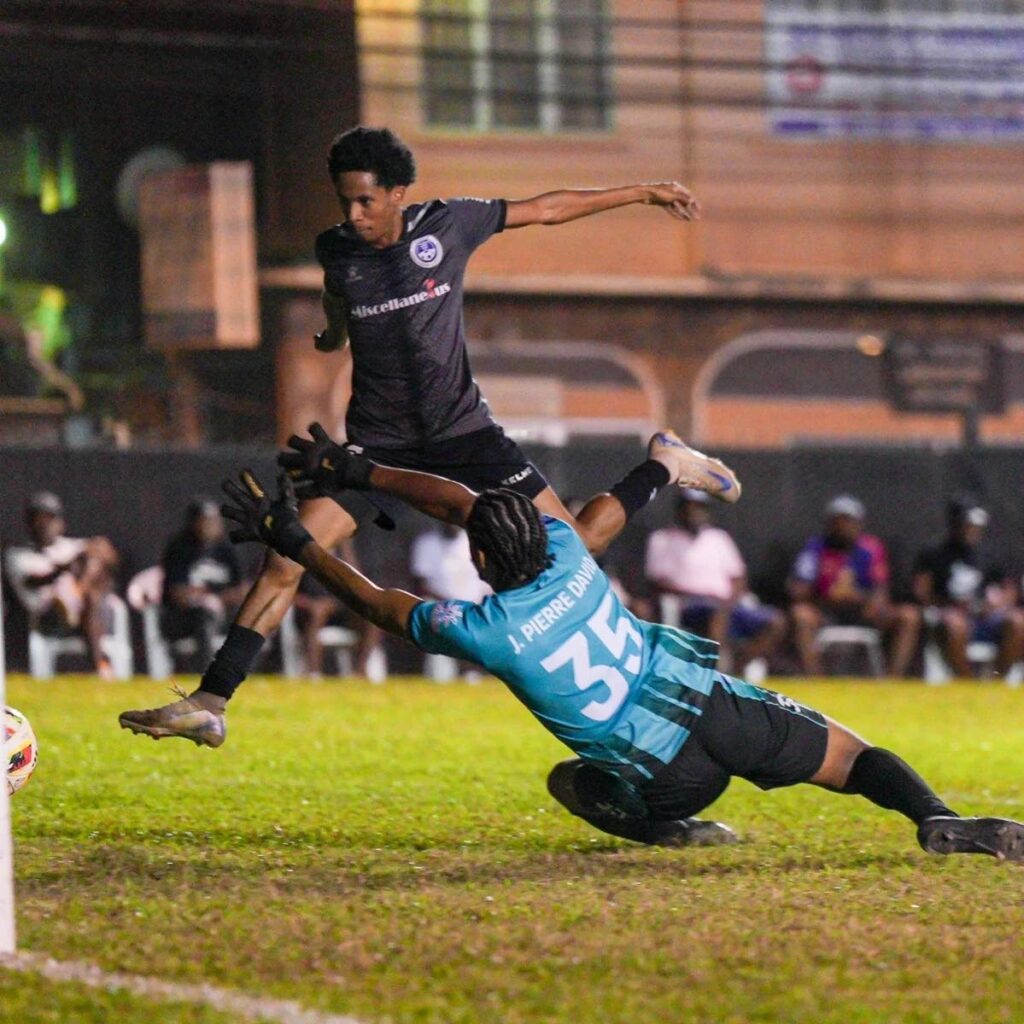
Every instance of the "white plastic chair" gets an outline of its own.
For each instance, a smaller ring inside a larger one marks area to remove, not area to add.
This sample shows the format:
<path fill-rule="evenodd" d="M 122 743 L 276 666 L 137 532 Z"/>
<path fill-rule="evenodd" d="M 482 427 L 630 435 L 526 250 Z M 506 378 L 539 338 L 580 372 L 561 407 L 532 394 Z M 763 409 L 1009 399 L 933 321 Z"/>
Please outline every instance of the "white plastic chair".
<path fill-rule="evenodd" d="M 924 609 L 924 622 L 928 631 L 923 653 L 923 665 L 925 682 L 931 685 L 941 685 L 947 683 L 952 679 L 953 673 L 943 654 L 938 635 L 938 628 L 942 621 L 941 611 L 934 607 Z M 999 651 L 998 644 L 982 641 L 972 641 L 967 646 L 967 659 L 982 678 L 991 675 L 993 666 L 998 656 Z M 1024 663 L 1017 663 L 1007 672 L 1004 680 L 1009 687 L 1018 688 L 1024 680 Z"/>
<path fill-rule="evenodd" d="M 442 654 L 427 653 L 424 658 L 424 675 L 433 682 L 441 684 L 451 683 L 457 680 L 459 675 L 459 664 L 458 660 Z"/>
<path fill-rule="evenodd" d="M 56 674 L 59 658 L 63 656 L 82 656 L 88 654 L 88 646 L 84 637 L 80 635 L 50 635 L 40 630 L 34 621 L 30 626 L 28 639 L 29 669 L 31 676 L 38 680 L 50 680 Z M 128 608 L 118 596 L 111 594 L 105 598 L 105 604 L 111 614 L 111 631 L 101 638 L 100 645 L 105 656 L 109 659 L 114 678 L 118 680 L 130 680 L 134 671 L 134 661 L 131 643 Z"/>
<path fill-rule="evenodd" d="M 815 646 L 820 653 L 824 654 L 833 648 L 860 648 L 865 655 L 871 674 L 876 677 L 881 677 L 884 673 L 884 662 L 880 632 L 872 627 L 851 625 L 829 625 L 821 628 L 815 638 Z"/>
<path fill-rule="evenodd" d="M 280 626 L 280 642 L 283 674 L 288 678 L 299 678 L 308 673 L 308 664 L 306 659 L 302 635 L 297 624 L 294 608 L 289 608 Z M 337 674 L 342 677 L 353 673 L 353 653 L 359 641 L 359 635 L 353 630 L 334 625 L 327 625 L 319 631 L 318 638 L 325 652 L 333 652 Z M 386 656 L 382 648 L 378 646 L 370 654 L 367 660 L 367 676 L 372 683 L 383 683 L 387 677 L 387 665 Z"/>
<path fill-rule="evenodd" d="M 143 640 L 148 676 L 157 681 L 166 679 L 174 672 L 175 657 L 185 658 L 195 656 L 199 651 L 199 641 L 193 637 L 186 637 L 169 642 L 163 634 L 161 624 L 161 611 L 164 577 L 163 566 L 156 565 L 141 571 L 135 575 L 129 583 L 126 594 L 129 606 L 141 615 L 143 630 Z M 212 638 L 215 647 L 223 641 L 223 634 Z"/>

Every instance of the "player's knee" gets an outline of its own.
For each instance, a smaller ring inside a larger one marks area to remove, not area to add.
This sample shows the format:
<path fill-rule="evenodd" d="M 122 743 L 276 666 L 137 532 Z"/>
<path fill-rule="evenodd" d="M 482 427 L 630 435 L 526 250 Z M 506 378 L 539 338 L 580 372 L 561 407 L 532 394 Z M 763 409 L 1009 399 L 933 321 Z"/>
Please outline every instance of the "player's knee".
<path fill-rule="evenodd" d="M 556 764 L 551 770 L 547 779 L 547 788 L 550 795 L 559 803 L 575 815 L 583 816 L 583 808 L 576 795 L 574 782 L 577 774 L 584 763 L 582 759 L 574 758 Z"/>
<path fill-rule="evenodd" d="M 811 782 L 837 791 L 843 790 L 847 783 L 854 764 L 861 753 L 871 748 L 871 745 L 845 727 L 829 719 L 827 745 L 824 760 L 817 773 L 812 777 Z"/>
<path fill-rule="evenodd" d="M 295 562 L 273 551 L 268 551 L 261 570 L 259 581 L 261 585 L 283 590 L 297 587 L 305 569 Z"/>
<path fill-rule="evenodd" d="M 319 498 L 303 501 L 299 507 L 299 518 L 301 523 L 309 532 L 316 542 L 326 549 L 330 549 L 342 541 L 355 535 L 359 527 L 351 514 L 331 499 Z"/>
<path fill-rule="evenodd" d="M 647 809 L 642 798 L 633 788 L 618 777 L 576 757 L 553 766 L 547 780 L 547 787 L 551 796 L 574 815 L 592 821 L 597 818 L 647 818 Z"/>

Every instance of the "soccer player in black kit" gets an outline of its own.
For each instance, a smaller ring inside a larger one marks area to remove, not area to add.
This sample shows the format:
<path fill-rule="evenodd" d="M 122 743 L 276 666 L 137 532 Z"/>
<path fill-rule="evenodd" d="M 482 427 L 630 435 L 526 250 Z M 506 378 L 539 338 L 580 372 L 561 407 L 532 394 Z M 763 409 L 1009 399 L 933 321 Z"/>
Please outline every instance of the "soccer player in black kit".
<path fill-rule="evenodd" d="M 332 351 L 351 345 L 353 363 L 352 396 L 346 418 L 347 439 L 354 450 L 383 465 L 437 473 L 478 491 L 506 486 L 530 498 L 541 512 L 571 522 L 572 518 L 539 471 L 494 421 L 470 372 L 463 321 L 463 276 L 471 253 L 497 232 L 533 225 L 554 225 L 637 203 L 657 206 L 686 222 L 698 216 L 698 203 L 687 189 L 674 181 L 603 189 L 554 191 L 520 201 L 468 199 L 437 200 L 402 206 L 416 173 L 412 152 L 388 129 L 356 127 L 338 136 L 329 151 L 328 168 L 345 220 L 316 238 L 316 256 L 324 270 L 323 304 L 328 326 L 315 340 L 319 350 Z M 181 736 L 212 747 L 224 742 L 224 706 L 245 677 L 267 636 L 278 626 L 291 602 L 304 569 L 272 551 L 221 647 L 192 696 L 154 710 L 124 712 L 122 726 L 154 736 Z M 381 512 L 360 495 L 353 495 L 343 506 L 324 498 L 306 501 L 301 508 L 301 523 L 328 550 Z M 639 467 L 620 485 L 638 494 L 651 492 L 662 470 Z M 686 448 L 670 432 L 654 436 L 651 449 Z M 738 482 L 717 460 L 705 460 L 705 469 L 714 465 L 735 483 L 725 500 L 738 498 Z"/>

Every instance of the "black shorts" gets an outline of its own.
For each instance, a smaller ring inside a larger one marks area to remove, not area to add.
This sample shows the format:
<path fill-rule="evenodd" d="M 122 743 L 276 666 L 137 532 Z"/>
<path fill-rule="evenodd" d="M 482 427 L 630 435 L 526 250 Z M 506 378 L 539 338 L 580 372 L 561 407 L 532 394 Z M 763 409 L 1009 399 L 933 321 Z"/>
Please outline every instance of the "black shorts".
<path fill-rule="evenodd" d="M 693 816 L 716 800 L 724 791 L 733 775 L 743 778 L 766 790 L 806 782 L 817 773 L 824 761 L 827 743 L 827 724 L 824 716 L 788 697 L 718 673 L 713 690 L 697 725 L 677 756 L 650 781 L 638 786 L 654 818 L 674 821 Z"/>
<path fill-rule="evenodd" d="M 430 473 L 456 481 L 477 492 L 493 488 L 506 487 L 533 499 L 548 486 L 547 480 L 534 464 L 528 460 L 516 442 L 507 437 L 500 426 L 493 425 L 470 433 L 414 449 L 365 448 L 351 443 L 348 447 L 382 465 Z M 367 495 L 351 492 L 343 496 L 340 504 L 361 524 L 378 519 L 402 504 L 395 499 L 379 494 Z"/>

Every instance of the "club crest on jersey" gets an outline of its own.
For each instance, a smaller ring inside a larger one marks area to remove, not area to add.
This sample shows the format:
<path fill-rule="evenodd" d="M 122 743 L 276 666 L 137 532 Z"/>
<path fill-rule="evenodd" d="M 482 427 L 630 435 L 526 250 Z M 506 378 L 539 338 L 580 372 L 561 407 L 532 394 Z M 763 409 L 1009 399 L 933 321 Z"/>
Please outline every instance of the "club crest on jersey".
<path fill-rule="evenodd" d="M 431 611 L 430 621 L 432 630 L 436 633 L 440 633 L 445 627 L 455 625 L 461 621 L 464 614 L 462 606 L 452 601 L 441 601 L 436 603 Z"/>
<path fill-rule="evenodd" d="M 439 240 L 434 235 L 427 235 L 412 241 L 409 251 L 410 257 L 415 264 L 424 269 L 429 269 L 437 266 L 443 258 L 443 249 Z"/>

